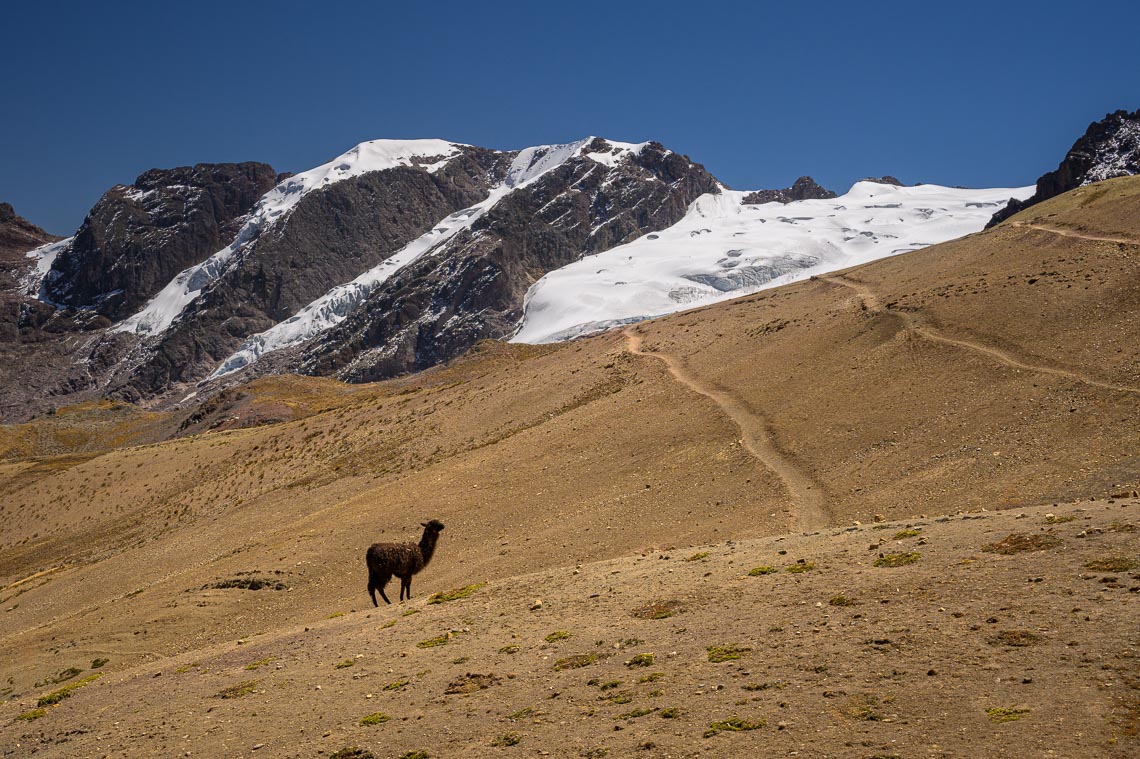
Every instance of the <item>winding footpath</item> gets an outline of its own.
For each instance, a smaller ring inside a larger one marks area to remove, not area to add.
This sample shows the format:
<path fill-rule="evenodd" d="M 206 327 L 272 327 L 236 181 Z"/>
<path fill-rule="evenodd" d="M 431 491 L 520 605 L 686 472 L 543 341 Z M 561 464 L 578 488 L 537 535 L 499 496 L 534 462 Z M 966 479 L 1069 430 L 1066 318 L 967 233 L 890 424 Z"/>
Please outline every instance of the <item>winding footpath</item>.
<path fill-rule="evenodd" d="M 926 339 L 984 355 L 1004 365 L 1015 369 L 1056 376 L 1108 390 L 1140 395 L 1140 388 L 1106 382 L 1080 372 L 1062 368 L 1028 363 L 1003 350 L 970 340 L 947 337 L 922 321 L 920 316 L 914 313 L 885 308 L 875 293 L 863 283 L 841 274 L 827 274 L 817 277 L 822 281 L 848 288 L 856 293 L 868 310 L 893 316 L 900 319 L 906 328 Z"/>
<path fill-rule="evenodd" d="M 1029 228 L 1054 234 L 1061 236 L 1096 241 L 1111 242 L 1129 245 L 1140 245 L 1140 241 L 1134 239 L 1106 236 L 1091 235 L 1060 227 L 1040 223 L 1020 222 L 1011 222 L 1011 226 L 1023 228 Z"/>
<path fill-rule="evenodd" d="M 663 363 L 675 381 L 692 391 L 709 399 L 738 426 L 744 447 L 760 464 L 778 476 L 792 499 L 791 513 L 797 528 L 805 532 L 825 527 L 830 523 L 822 487 L 777 447 L 772 438 L 767 419 L 724 389 L 698 378 L 676 357 L 667 353 L 648 350 L 642 347 L 642 337 L 636 333 L 634 327 L 628 327 L 623 330 L 629 352 L 634 355 L 655 358 Z"/>

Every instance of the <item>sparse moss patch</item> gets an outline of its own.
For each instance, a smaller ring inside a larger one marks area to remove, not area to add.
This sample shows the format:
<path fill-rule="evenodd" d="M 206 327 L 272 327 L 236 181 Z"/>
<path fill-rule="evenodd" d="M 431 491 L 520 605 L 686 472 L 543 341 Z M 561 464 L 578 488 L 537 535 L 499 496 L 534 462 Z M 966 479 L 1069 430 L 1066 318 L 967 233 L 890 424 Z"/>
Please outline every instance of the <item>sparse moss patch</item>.
<path fill-rule="evenodd" d="M 876 559 L 873 563 L 875 567 L 899 567 L 915 563 L 920 560 L 921 556 L 920 552 L 903 552 L 884 555 Z"/>
<path fill-rule="evenodd" d="M 908 529 L 897 531 L 893 538 L 896 540 L 900 540 L 913 537 L 917 537 L 921 534 L 918 530 Z"/>
<path fill-rule="evenodd" d="M 1010 555 L 1023 552 L 1049 549 L 1061 545 L 1063 541 L 1055 536 L 1047 533 L 1033 534 L 1012 533 L 1001 540 L 983 547 L 982 551 Z"/>
<path fill-rule="evenodd" d="M 398 680 L 387 684 L 381 689 L 387 691 L 392 691 L 399 690 L 409 684 L 409 680 Z"/>
<path fill-rule="evenodd" d="M 1138 565 L 1137 561 L 1126 557 L 1108 557 L 1102 559 L 1092 560 L 1084 564 L 1085 568 L 1096 571 L 1113 572 L 1125 572 L 1136 568 Z"/>
<path fill-rule="evenodd" d="M 571 638 L 571 633 L 564 630 L 557 630 L 545 636 L 545 640 L 550 643 Z"/>
<path fill-rule="evenodd" d="M 390 720 L 389 715 L 379 712 L 375 712 L 364 717 L 358 722 L 362 726 L 369 726 L 381 724 Z"/>
<path fill-rule="evenodd" d="M 557 660 L 554 665 L 555 671 L 559 671 L 584 667 L 594 663 L 599 660 L 599 654 L 595 653 L 590 653 L 586 654 L 580 654 L 562 658 Z"/>
<path fill-rule="evenodd" d="M 350 667 L 354 666 L 355 662 L 352 658 L 346 658 L 335 665 L 336 669 L 341 669 Z"/>
<path fill-rule="evenodd" d="M 801 560 L 795 564 L 791 565 L 786 568 L 787 572 L 796 574 L 805 573 L 814 569 L 814 562 L 803 561 Z"/>
<path fill-rule="evenodd" d="M 690 562 L 699 561 L 705 559 L 710 555 L 708 551 L 702 551 L 694 554 L 686 558 L 685 561 Z"/>
<path fill-rule="evenodd" d="M 667 600 L 655 602 L 631 611 L 631 615 L 637 618 L 644 619 L 663 619 L 671 617 L 684 610 L 682 602 L 675 600 Z"/>
<path fill-rule="evenodd" d="M 227 699 L 235 699 L 256 692 L 257 680 L 250 680 L 241 682 L 223 689 L 214 695 L 216 698 Z"/>
<path fill-rule="evenodd" d="M 652 666 L 654 662 L 654 654 L 650 653 L 638 653 L 625 663 L 627 667 L 643 667 Z"/>
<path fill-rule="evenodd" d="M 778 572 L 777 568 L 764 565 L 766 566 L 759 566 L 749 570 L 748 575 L 751 576 L 761 576 L 771 574 Z"/>
<path fill-rule="evenodd" d="M 430 596 L 428 600 L 428 604 L 438 604 L 457 600 L 469 597 L 488 583 L 482 582 L 443 592 L 436 593 Z"/>
<path fill-rule="evenodd" d="M 520 743 L 523 737 L 517 732 L 508 732 L 498 736 L 491 741 L 491 745 L 494 747 L 507 747 L 516 745 Z"/>
<path fill-rule="evenodd" d="M 729 732 L 748 731 L 762 728 L 765 724 L 763 720 L 753 721 L 743 719 L 739 717 L 732 717 L 724 720 L 709 722 L 709 729 L 704 733 L 704 737 L 711 737 L 721 732 L 727 731 Z"/>
<path fill-rule="evenodd" d="M 707 647 L 708 657 L 708 661 L 714 663 L 718 663 L 742 658 L 750 654 L 752 648 L 731 645 L 727 646 L 713 646 Z"/>
<path fill-rule="evenodd" d="M 47 715 L 47 708 L 37 708 L 17 715 L 16 719 L 27 721 L 33 721 Z"/>
<path fill-rule="evenodd" d="M 999 723 L 1019 720 L 1025 714 L 1029 713 L 1030 709 L 1023 709 L 1011 707 L 991 707 L 986 709 L 986 714 L 991 721 Z"/>
<path fill-rule="evenodd" d="M 37 701 L 37 707 L 41 707 L 53 705 L 72 695 L 74 691 L 87 685 L 99 678 L 102 673 L 96 673 L 77 681 L 69 684 L 51 693 L 41 697 Z"/>

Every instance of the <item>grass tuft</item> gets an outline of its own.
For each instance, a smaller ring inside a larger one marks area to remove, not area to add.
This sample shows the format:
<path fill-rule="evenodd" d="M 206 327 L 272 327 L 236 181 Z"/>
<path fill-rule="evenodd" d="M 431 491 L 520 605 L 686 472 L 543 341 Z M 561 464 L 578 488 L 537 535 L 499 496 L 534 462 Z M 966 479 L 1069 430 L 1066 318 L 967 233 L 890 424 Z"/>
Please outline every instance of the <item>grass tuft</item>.
<path fill-rule="evenodd" d="M 470 597 L 478 590 L 486 585 L 485 582 L 470 585 L 444 592 L 439 592 L 432 595 L 428 598 L 428 604 L 439 604 Z"/>
<path fill-rule="evenodd" d="M 601 657 L 596 653 L 589 653 L 587 654 L 580 654 L 562 658 L 557 660 L 554 665 L 554 670 L 559 671 L 584 667 L 594 663 Z"/>
<path fill-rule="evenodd" d="M 257 680 L 250 680 L 241 682 L 223 689 L 214 695 L 214 697 L 224 699 L 235 699 L 256 692 Z"/>
<path fill-rule="evenodd" d="M 369 726 L 382 724 L 390 720 L 389 715 L 379 712 L 375 712 L 364 717 L 358 722 L 362 726 Z"/>
<path fill-rule="evenodd" d="M 999 723 L 1019 720 L 1023 714 L 1029 713 L 1030 709 L 1022 709 L 1011 707 L 991 707 L 986 709 L 986 714 L 991 721 Z"/>
<path fill-rule="evenodd" d="M 878 558 L 873 562 L 875 567 L 899 567 L 915 563 L 920 560 L 921 556 L 920 552 L 905 552 L 901 553 L 887 554 Z"/>
<path fill-rule="evenodd" d="M 710 737 L 724 731 L 733 732 L 756 730 L 762 728 L 765 724 L 763 720 L 755 721 L 750 721 L 737 717 L 732 717 L 727 719 L 719 721 L 714 721 L 709 723 L 709 729 L 704 733 L 704 737 Z"/>
<path fill-rule="evenodd" d="M 708 661 L 714 663 L 718 663 L 742 658 L 751 652 L 751 648 L 732 645 L 728 646 L 711 646 L 707 647 L 708 657 Z"/>
<path fill-rule="evenodd" d="M 774 567 L 764 565 L 766 566 L 759 566 L 749 570 L 748 575 L 751 576 L 761 576 L 771 574 L 778 572 L 778 569 Z"/>
<path fill-rule="evenodd" d="M 41 697 L 37 701 L 37 707 L 42 707 L 56 704 L 72 695 L 74 691 L 87 685 L 99 678 L 102 673 L 96 673 L 63 687 L 51 693 Z"/>

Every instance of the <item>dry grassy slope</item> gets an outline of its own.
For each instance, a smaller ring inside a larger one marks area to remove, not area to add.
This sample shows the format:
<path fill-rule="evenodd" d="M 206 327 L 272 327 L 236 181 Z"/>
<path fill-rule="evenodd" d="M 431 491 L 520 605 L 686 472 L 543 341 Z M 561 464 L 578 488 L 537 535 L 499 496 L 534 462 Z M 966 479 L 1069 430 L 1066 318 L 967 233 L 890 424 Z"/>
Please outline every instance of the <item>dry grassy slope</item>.
<path fill-rule="evenodd" d="M 296 622 L 241 641 L 230 640 L 126 670 L 113 669 L 31 722 L 16 719 L 36 706 L 31 693 L 0 707 L 0 755 L 81 756 L 169 755 L 313 757 L 356 745 L 385 758 L 423 750 L 435 757 L 528 755 L 583 756 L 667 756 L 1022 757 L 1131 757 L 1140 749 L 1140 671 L 1137 600 L 1140 595 L 1140 498 L 1024 510 L 970 514 L 713 544 L 697 550 L 654 552 L 575 567 L 556 567 L 492 582 L 462 599 L 432 606 L 423 599 L 302 624 Z M 1009 546 L 1011 534 L 1029 541 L 1030 550 L 1003 555 L 986 549 L 994 544 Z M 754 730 L 710 732 L 715 723 L 736 718 L 754 725 Z M 736 647 L 738 658 L 710 662 L 709 647 Z M 902 566 L 876 566 L 876 559 L 903 554 L 914 560 Z M 377 712 L 390 718 L 379 725 L 359 724 Z M 673 615 L 654 618 L 654 610 L 671 607 Z"/>
<path fill-rule="evenodd" d="M 0 635 L 6 652 L 0 689 L 24 700 L 48 674 L 104 656 L 112 673 L 140 662 L 317 620 L 367 604 L 360 554 L 373 540 L 412 536 L 417 522 L 434 515 L 448 524 L 437 560 L 416 582 L 416 593 L 630 554 L 642 549 L 780 534 L 794 528 L 928 514 L 1035 504 L 1136 488 L 1140 476 L 1137 354 L 1140 247 L 1072 237 L 1017 224 L 1031 223 L 1086 235 L 1139 240 L 1140 180 L 1114 180 L 1034 207 L 999 228 L 939 247 L 637 327 L 642 356 L 623 332 L 555 347 L 488 345 L 450 366 L 394 382 L 351 388 L 297 378 L 262 381 L 200 424 L 239 427 L 245 418 L 306 418 L 73 456 L 13 462 L 0 467 Z M 289 591 L 201 590 L 204 585 L 252 572 L 284 581 Z"/>

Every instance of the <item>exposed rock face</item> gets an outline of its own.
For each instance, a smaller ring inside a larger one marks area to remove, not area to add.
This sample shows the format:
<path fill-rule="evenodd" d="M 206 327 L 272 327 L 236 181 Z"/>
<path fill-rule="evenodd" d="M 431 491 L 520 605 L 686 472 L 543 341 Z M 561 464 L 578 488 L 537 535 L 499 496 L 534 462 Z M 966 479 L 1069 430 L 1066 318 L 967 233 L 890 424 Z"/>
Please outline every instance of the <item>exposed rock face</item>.
<path fill-rule="evenodd" d="M 68 308 L 94 309 L 111 319 L 119 319 L 133 312 L 182 270 L 209 257 L 232 240 L 242 218 L 275 183 L 278 174 L 267 164 L 249 162 L 237 164 L 203 164 L 166 170 L 149 170 L 138 177 L 132 186 L 118 185 L 107 191 L 90 212 L 69 247 L 57 257 L 44 284 L 46 299 Z"/>
<path fill-rule="evenodd" d="M 987 226 L 994 226 L 1024 209 L 1078 187 L 1116 177 L 1140 174 L 1140 109 L 1130 113 L 1122 110 L 1107 114 L 1105 118 L 1090 125 L 1083 136 L 1076 141 L 1056 170 L 1042 175 L 1037 181 L 1035 194 L 1025 201 L 1011 200 L 1007 206 L 995 214 Z"/>
<path fill-rule="evenodd" d="M 14 208 L 8 203 L 0 203 L 0 261 L 6 261 L 23 254 L 32 249 L 61 238 L 50 234 L 15 213 Z"/>
<path fill-rule="evenodd" d="M 719 191 L 718 182 L 699 165 L 653 142 L 610 167 L 589 159 L 589 150 L 545 175 L 534 184 L 507 196 L 442 252 L 417 261 L 376 292 L 347 319 L 301 353 L 298 368 L 307 373 L 338 376 L 349 381 L 371 381 L 429 367 L 461 354 L 481 339 L 510 336 L 521 317 L 524 296 L 531 284 L 553 269 L 676 223 L 699 194 Z M 587 148 L 599 152 L 605 148 L 596 141 Z"/>
<path fill-rule="evenodd" d="M 891 185 L 901 187 L 906 186 L 902 181 L 891 175 L 885 175 L 881 177 L 868 177 L 861 181 L 875 182 L 874 183 Z"/>
<path fill-rule="evenodd" d="M 259 238 L 249 251 L 191 306 L 153 348 L 151 355 L 124 380 L 119 390 L 129 398 L 163 393 L 171 384 L 196 381 L 207 375 L 249 335 L 263 330 L 288 317 L 335 285 L 349 281 L 362 272 L 380 263 L 448 215 L 483 200 L 509 164 L 509 155 L 472 147 L 434 174 L 411 166 L 368 173 L 311 193 L 299 202 L 284 225 Z"/>
<path fill-rule="evenodd" d="M 788 203 L 795 201 L 813 199 L 831 199 L 837 197 L 836 193 L 820 186 L 809 176 L 801 176 L 791 187 L 777 190 L 762 190 L 748 194 L 743 199 L 743 204 L 760 204 L 772 202 Z"/>

